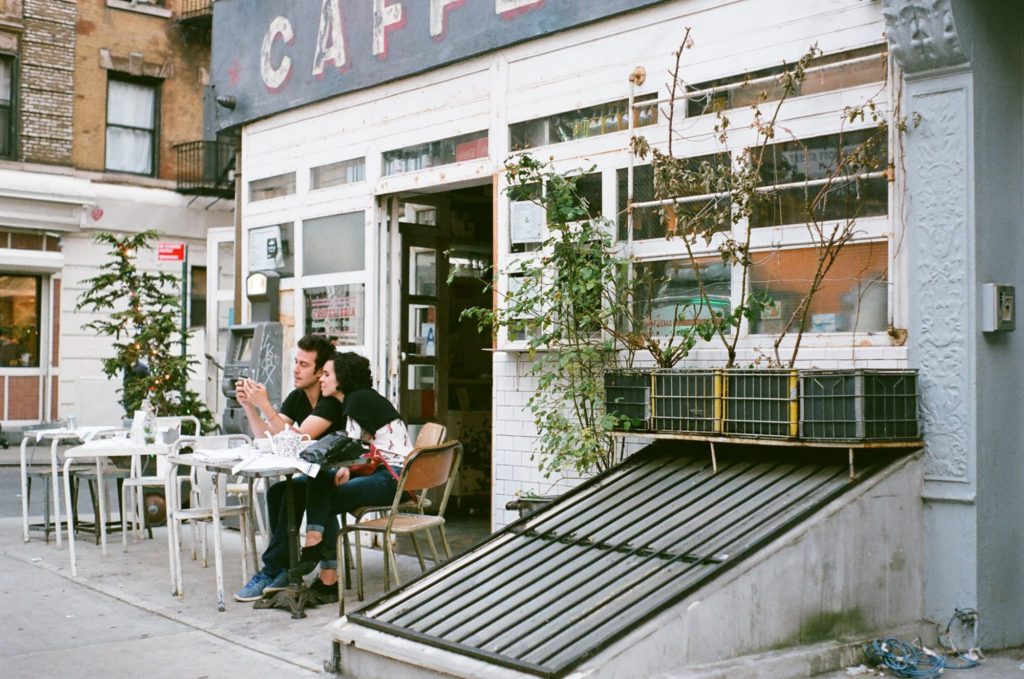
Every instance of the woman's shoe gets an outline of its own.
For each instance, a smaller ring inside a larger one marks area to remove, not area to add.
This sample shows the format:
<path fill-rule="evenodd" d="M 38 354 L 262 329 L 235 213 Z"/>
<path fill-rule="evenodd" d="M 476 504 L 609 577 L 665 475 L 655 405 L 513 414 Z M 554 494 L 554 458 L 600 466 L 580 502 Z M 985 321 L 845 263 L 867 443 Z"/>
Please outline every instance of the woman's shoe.
<path fill-rule="evenodd" d="M 338 603 L 338 584 L 328 585 L 324 584 L 318 577 L 311 584 L 308 588 L 316 597 L 318 604 L 334 603 Z"/>
<path fill-rule="evenodd" d="M 321 545 L 317 544 L 318 545 L 303 547 L 297 564 L 289 570 L 290 581 L 295 582 L 295 581 L 312 572 L 320 561 Z"/>

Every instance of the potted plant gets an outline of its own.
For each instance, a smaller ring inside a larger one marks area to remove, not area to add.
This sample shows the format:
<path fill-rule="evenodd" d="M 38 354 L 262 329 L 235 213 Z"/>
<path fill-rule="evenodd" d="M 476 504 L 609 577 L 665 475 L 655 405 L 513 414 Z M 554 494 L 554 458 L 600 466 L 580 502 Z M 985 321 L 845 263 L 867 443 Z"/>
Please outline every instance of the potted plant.
<path fill-rule="evenodd" d="M 738 89 L 749 88 L 751 144 L 726 163 L 716 154 L 696 159 L 676 157 L 675 145 L 687 141 L 684 131 L 676 129 L 676 101 L 685 100 L 686 87 L 681 76 L 682 54 L 692 45 L 688 29 L 675 56 L 667 115 L 669 134 L 663 149 L 638 136 L 631 140 L 632 151 L 640 159 L 650 158 L 654 179 L 654 196 L 659 203 L 666 236 L 679 242 L 689 269 L 695 303 L 702 312 L 695 323 L 700 338 L 717 340 L 725 351 L 724 371 L 719 379 L 706 378 L 707 388 L 694 398 L 721 398 L 721 426 L 711 430 L 730 434 L 790 438 L 798 435 L 798 377 L 794 368 L 804 333 L 810 328 L 812 303 L 844 247 L 854 239 L 859 212 L 860 182 L 885 180 L 892 175 L 884 154 L 888 131 L 884 115 L 871 100 L 843 111 L 843 126 L 832 148 L 814 149 L 779 125 L 780 112 L 786 101 L 799 92 L 808 70 L 822 54 L 814 45 L 797 62 L 782 69 L 772 82 L 742 83 Z M 786 216 L 780 223 L 804 223 L 815 260 L 805 289 L 787 292 L 786 309 L 763 283 L 752 280 L 754 223 L 773 210 L 783 210 Z M 679 401 L 672 412 L 678 389 L 670 389 L 671 379 L 654 377 L 654 428 L 670 423 L 684 431 L 709 431 L 703 420 L 683 417 L 692 401 Z M 761 350 L 758 365 L 737 370 L 737 348 L 743 326 L 774 317 L 776 334 L 768 350 Z M 733 273 L 730 282 L 735 284 L 731 305 L 723 306 L 709 276 L 709 250 Z M 723 105 L 713 110 L 716 141 L 726 150 L 732 127 Z M 872 123 L 855 134 L 845 134 L 846 122 Z M 784 340 L 792 335 L 790 355 L 783 356 Z M 658 409 L 666 410 L 668 417 L 659 418 Z M 787 137 L 782 154 L 779 139 Z M 836 201 L 842 201 L 842 210 L 834 210 Z"/>

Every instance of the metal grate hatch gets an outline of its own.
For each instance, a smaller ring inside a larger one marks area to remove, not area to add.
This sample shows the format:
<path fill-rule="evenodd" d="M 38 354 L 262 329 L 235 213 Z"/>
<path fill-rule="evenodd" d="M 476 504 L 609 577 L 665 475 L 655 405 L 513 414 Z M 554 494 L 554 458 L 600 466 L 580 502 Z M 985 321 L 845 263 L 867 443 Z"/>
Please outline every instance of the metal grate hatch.
<path fill-rule="evenodd" d="M 502 529 L 469 551 L 347 616 L 351 622 L 542 677 L 560 677 L 657 613 L 677 603 L 851 487 L 847 462 L 824 448 L 801 451 L 743 447 L 719 455 L 718 472 L 713 472 L 705 444 L 661 440 L 562 496 L 547 507 Z M 881 458 L 858 469 L 860 479 L 871 476 L 885 465 Z"/>

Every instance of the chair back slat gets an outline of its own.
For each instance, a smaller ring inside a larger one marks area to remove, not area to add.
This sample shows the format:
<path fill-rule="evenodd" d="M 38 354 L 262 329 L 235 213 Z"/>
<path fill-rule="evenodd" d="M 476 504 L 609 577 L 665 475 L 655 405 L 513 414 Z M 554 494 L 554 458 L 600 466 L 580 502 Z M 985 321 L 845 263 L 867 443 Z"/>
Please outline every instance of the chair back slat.
<path fill-rule="evenodd" d="M 439 445 L 445 441 L 446 433 L 446 427 L 437 422 L 428 422 L 422 426 L 417 435 L 414 445 L 415 448 L 420 448 Z"/>
<path fill-rule="evenodd" d="M 454 473 L 453 466 L 455 462 L 458 443 L 454 440 L 441 445 L 415 449 L 406 460 L 405 477 L 405 490 L 412 491 L 419 491 L 444 485 Z"/>

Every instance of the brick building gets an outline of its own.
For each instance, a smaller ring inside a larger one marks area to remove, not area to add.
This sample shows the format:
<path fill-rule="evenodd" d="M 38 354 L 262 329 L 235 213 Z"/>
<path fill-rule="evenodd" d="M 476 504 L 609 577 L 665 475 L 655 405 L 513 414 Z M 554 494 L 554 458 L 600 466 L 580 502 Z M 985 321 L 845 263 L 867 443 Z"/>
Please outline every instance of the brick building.
<path fill-rule="evenodd" d="M 109 344 L 80 329 L 90 318 L 73 310 L 82 285 L 106 255 L 91 239 L 99 231 L 128 233 L 155 228 L 163 240 L 183 241 L 190 245 L 191 314 L 194 325 L 205 326 L 205 261 L 208 229 L 232 224 L 230 190 L 225 184 L 215 191 L 194 182 L 181 194 L 180 145 L 203 141 L 204 87 L 208 80 L 210 3 L 193 0 L 8 0 L 0 3 L 0 287 L 6 292 L 0 300 L 0 421 L 6 427 L 30 424 L 76 414 L 82 423 L 110 422 L 121 416 L 114 383 L 101 374 L 100 359 L 109 354 Z M 155 253 L 142 253 L 142 266 L 181 270 L 178 263 L 157 263 Z"/>

